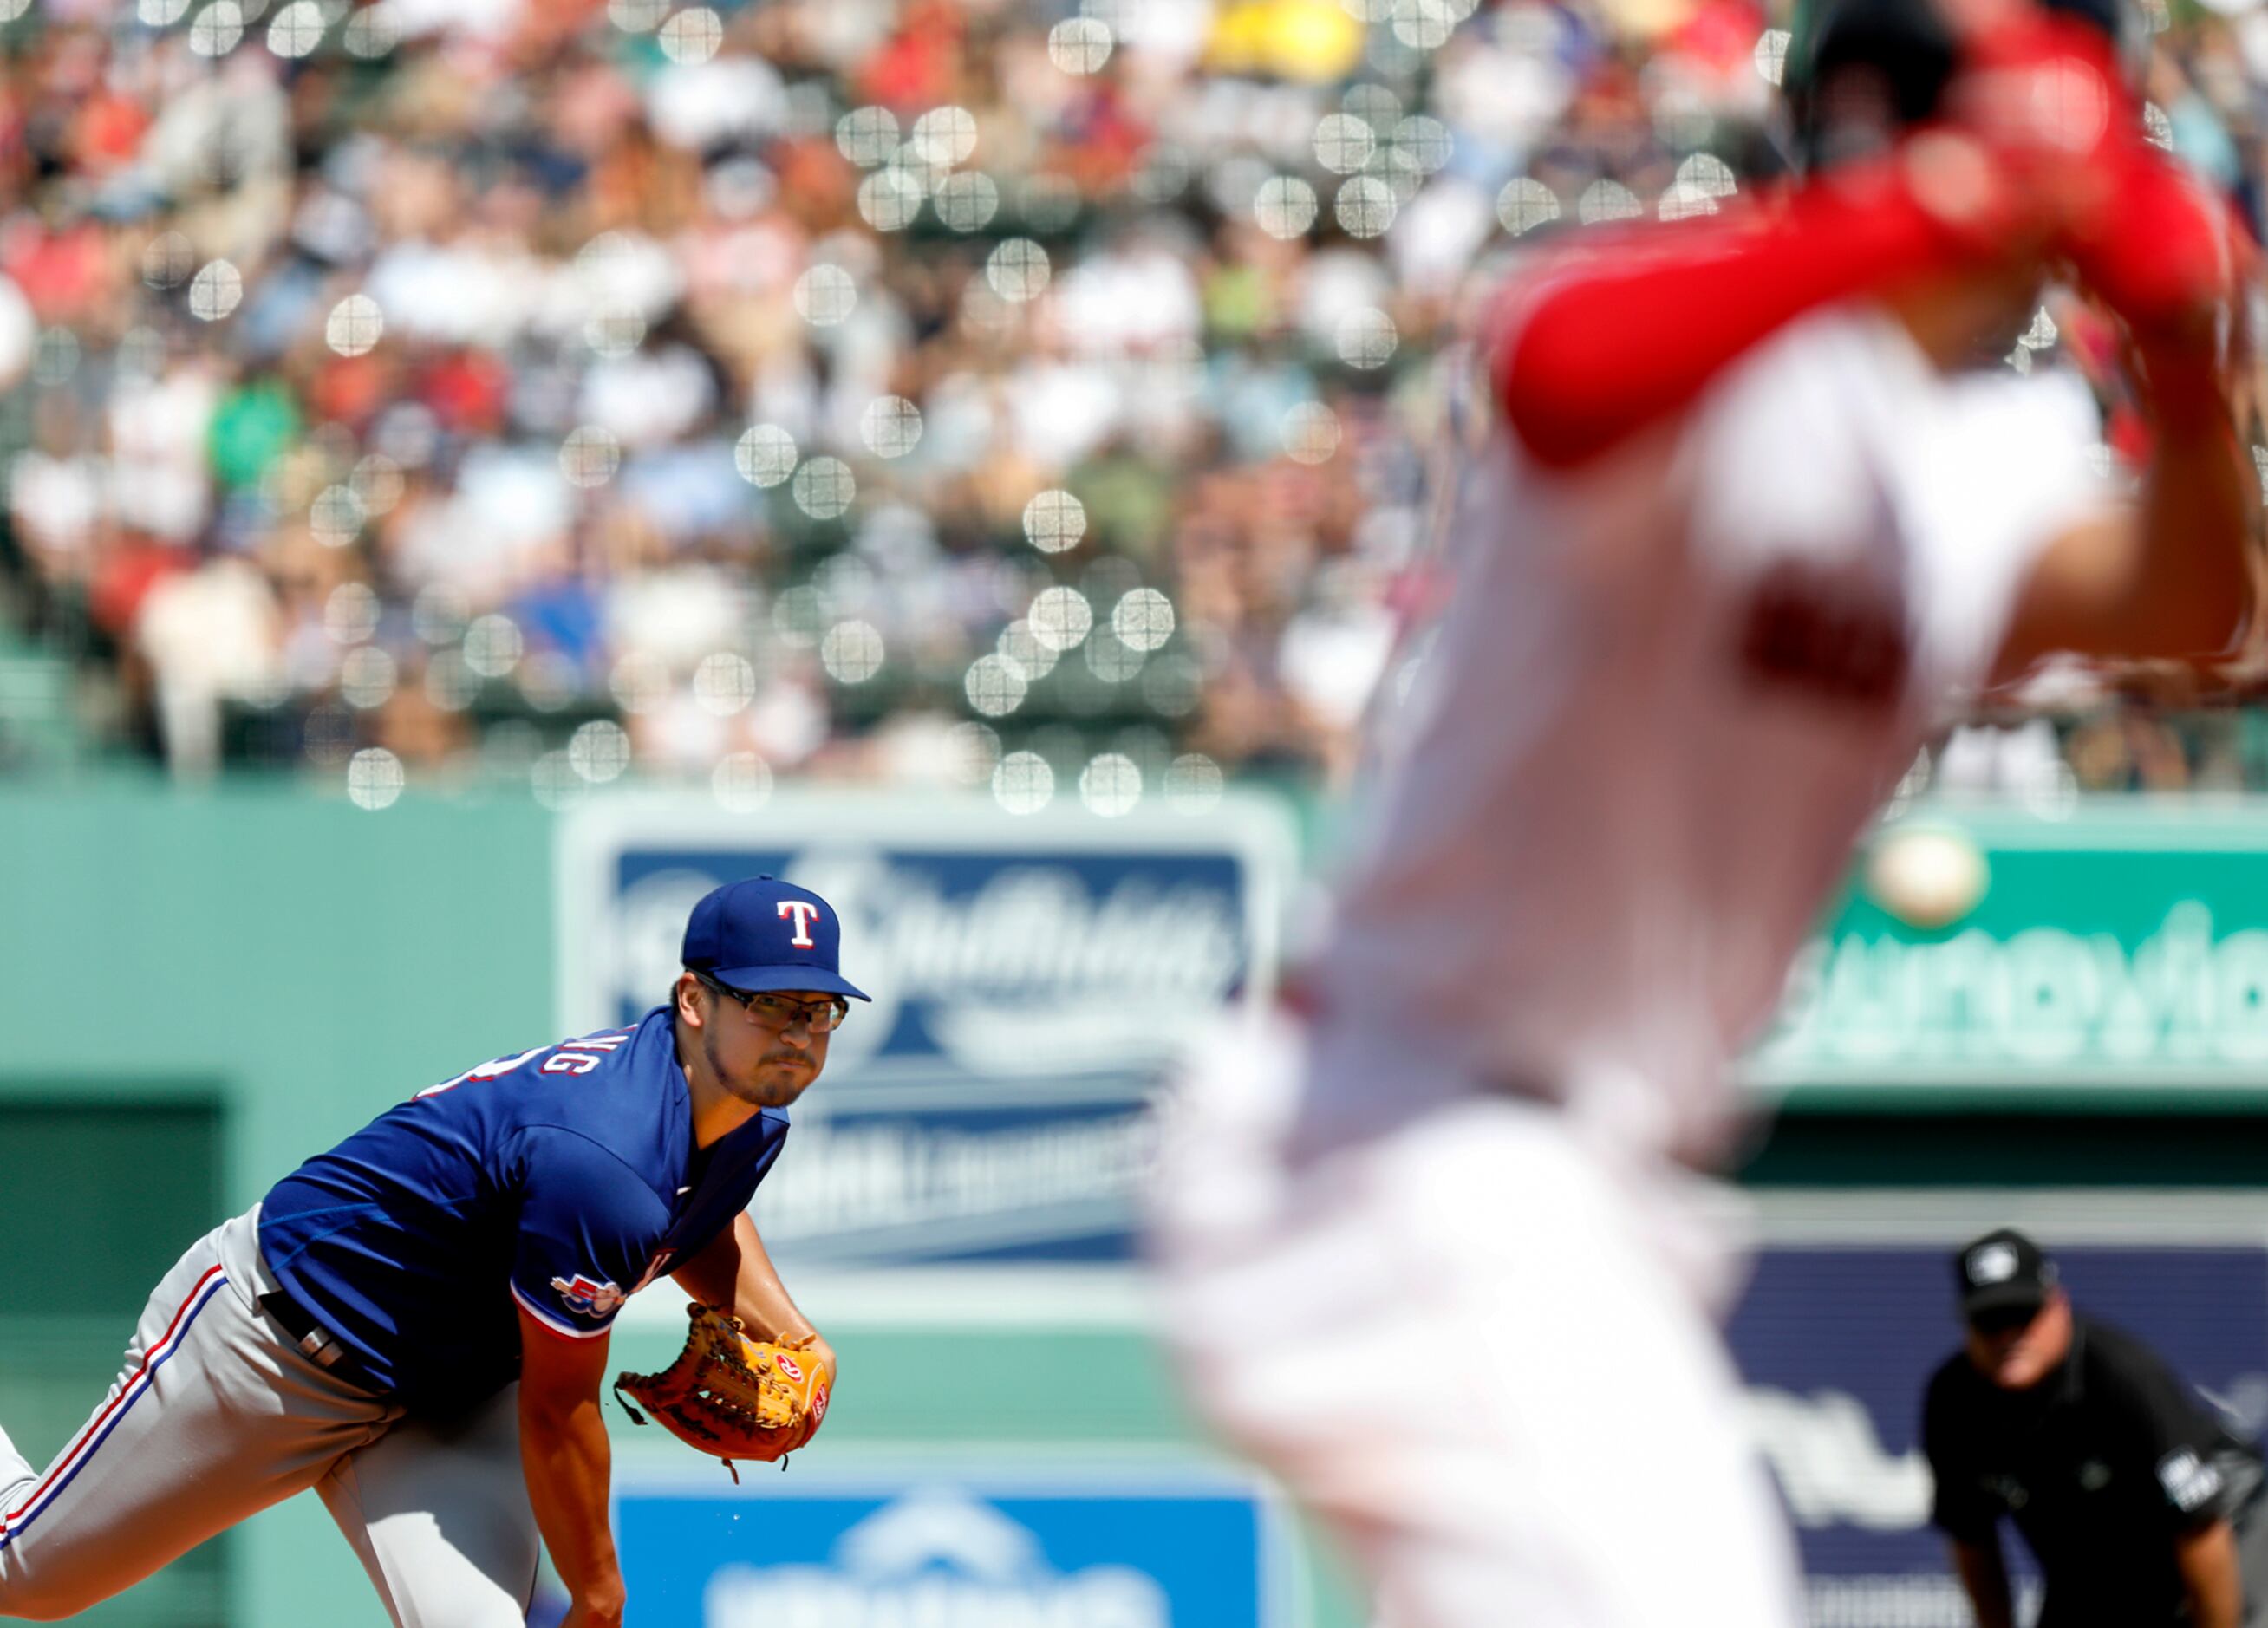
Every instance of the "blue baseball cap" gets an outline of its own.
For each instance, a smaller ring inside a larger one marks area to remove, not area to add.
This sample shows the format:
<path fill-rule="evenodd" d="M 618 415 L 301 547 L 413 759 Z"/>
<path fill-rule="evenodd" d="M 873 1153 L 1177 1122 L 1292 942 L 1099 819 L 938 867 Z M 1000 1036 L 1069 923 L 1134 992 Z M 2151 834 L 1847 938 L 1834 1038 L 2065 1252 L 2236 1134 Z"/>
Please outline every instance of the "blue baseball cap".
<path fill-rule="evenodd" d="M 703 895 L 689 914 L 682 946 L 681 965 L 722 983 L 747 991 L 814 991 L 868 1001 L 871 998 L 843 977 L 839 971 L 840 922 L 835 911 L 816 894 L 767 875 L 725 884 Z"/>

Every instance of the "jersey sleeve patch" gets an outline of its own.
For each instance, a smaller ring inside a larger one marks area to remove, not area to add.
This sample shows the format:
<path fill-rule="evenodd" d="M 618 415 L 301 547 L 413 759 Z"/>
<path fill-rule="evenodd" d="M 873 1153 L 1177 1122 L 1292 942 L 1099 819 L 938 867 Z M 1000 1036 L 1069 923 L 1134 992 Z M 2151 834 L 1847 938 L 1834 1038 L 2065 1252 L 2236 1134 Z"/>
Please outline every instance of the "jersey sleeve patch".
<path fill-rule="evenodd" d="M 557 1311 L 532 1300 L 515 1280 L 510 1286 L 512 1294 L 518 1305 L 537 1322 L 551 1331 L 565 1337 L 582 1339 L 595 1337 L 608 1332 L 611 1326 L 611 1314 L 604 1322 L 580 1326 L 561 1316 Z"/>
<path fill-rule="evenodd" d="M 2194 1514 L 2205 1506 L 2221 1491 L 2223 1477 L 2218 1465 L 2185 1447 L 2168 1454 L 2157 1465 L 2156 1473 L 2170 1505 L 2184 1514 Z"/>
<path fill-rule="evenodd" d="M 515 1175 L 521 1196 L 520 1224 L 511 1281 L 512 1295 L 527 1314 L 555 1331 L 575 1338 L 605 1332 L 631 1293 L 646 1279 L 667 1220 L 666 1210 L 645 1182 L 615 1154 L 576 1133 L 554 1127 L 534 1127 L 522 1135 Z"/>

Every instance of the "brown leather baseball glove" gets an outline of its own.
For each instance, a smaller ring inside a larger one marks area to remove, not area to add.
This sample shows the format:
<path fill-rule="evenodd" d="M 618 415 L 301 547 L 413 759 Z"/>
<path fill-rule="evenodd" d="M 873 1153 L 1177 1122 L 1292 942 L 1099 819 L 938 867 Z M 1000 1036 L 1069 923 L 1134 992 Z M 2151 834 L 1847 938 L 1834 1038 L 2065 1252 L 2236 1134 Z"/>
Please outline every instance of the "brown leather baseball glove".
<path fill-rule="evenodd" d="M 785 1344 L 747 1340 L 739 1318 L 695 1301 L 688 1308 L 690 1328 L 685 1346 L 667 1368 L 655 1374 L 619 1374 L 613 1389 L 635 1423 L 644 1424 L 640 1404 L 669 1431 L 694 1448 L 724 1460 L 738 1482 L 734 1460 L 779 1461 L 808 1441 L 823 1420 L 828 1403 L 833 1376 L 811 1351 L 812 1338 Z"/>

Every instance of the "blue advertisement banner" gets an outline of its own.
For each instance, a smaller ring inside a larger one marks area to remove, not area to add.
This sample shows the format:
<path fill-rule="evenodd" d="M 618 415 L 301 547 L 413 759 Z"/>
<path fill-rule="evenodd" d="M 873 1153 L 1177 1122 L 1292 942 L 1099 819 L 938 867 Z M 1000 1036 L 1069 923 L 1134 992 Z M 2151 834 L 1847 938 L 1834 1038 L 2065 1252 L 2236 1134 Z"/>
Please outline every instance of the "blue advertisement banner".
<path fill-rule="evenodd" d="M 1123 1262 L 1131 1258 L 1134 1194 L 1153 1147 L 1150 1099 L 1163 1070 L 1238 989 L 1266 989 L 1277 968 L 1277 925 L 1297 856 L 1290 829 L 1275 804 L 1233 796 L 1199 819 L 1170 814 L 1012 817 L 985 800 L 780 798 L 754 817 L 726 817 L 712 807 L 629 799 L 585 806 L 563 829 L 559 868 L 563 1027 L 570 1030 L 629 1022 L 668 995 L 687 911 L 718 882 L 767 873 L 814 888 L 841 915 L 843 973 L 873 995 L 834 1036 L 825 1078 L 797 1107 L 787 1153 L 760 1192 L 755 1212 L 770 1249 L 785 1263 L 847 1268 Z"/>
<path fill-rule="evenodd" d="M 1728 1328 L 1729 1342 L 1748 1386 L 1753 1426 L 1793 1520 L 1807 1573 L 1814 1628 L 1966 1628 L 1971 1617 L 1948 1567 L 1946 1545 L 1928 1522 L 1932 1482 L 1919 1447 L 1919 1404 L 1927 1377 L 1958 1345 L 1948 1249 L 1834 1247 L 1768 1249 Z M 2257 1247 L 2095 1247 L 2058 1249 L 2065 1281 L 2080 1309 L 2143 1338 L 2252 1438 L 2268 1423 L 2268 1250 Z M 2029 1588 L 2034 1573 L 2013 1534 L 2007 1548 Z"/>
<path fill-rule="evenodd" d="M 1227 1484 L 1153 1484 L 1139 1480 L 1050 1485 L 1029 1480 L 944 1477 L 862 1488 L 838 1484 L 779 1489 L 754 1478 L 740 1489 L 625 1486 L 616 1499 L 616 1532 L 630 1596 L 627 1628 L 1268 1628 L 1280 1622 L 1273 1515 L 1256 1491 Z"/>

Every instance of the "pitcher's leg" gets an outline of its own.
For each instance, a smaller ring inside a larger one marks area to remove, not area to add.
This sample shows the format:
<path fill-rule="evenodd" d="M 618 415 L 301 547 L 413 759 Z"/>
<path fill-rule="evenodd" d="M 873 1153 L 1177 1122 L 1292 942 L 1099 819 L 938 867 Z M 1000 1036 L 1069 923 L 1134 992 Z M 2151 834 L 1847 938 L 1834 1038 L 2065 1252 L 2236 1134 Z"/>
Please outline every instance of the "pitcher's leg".
<path fill-rule="evenodd" d="M 541 1544 L 520 1466 L 515 1384 L 461 1418 L 443 1422 L 406 1418 L 379 1441 L 338 1462 L 318 1490 L 378 1587 L 398 1628 L 521 1628 L 532 1596 Z"/>
<path fill-rule="evenodd" d="M 198 1543 L 313 1483 L 331 1461 L 381 1432 L 391 1411 L 381 1399 L 341 1386 L 284 1349 L 253 1305 L 248 1218 L 239 1218 L 195 1244 L 151 1294 L 110 1393 L 50 1465 L 36 1475 L 11 1448 L 0 1457 L 0 1616 L 51 1619 L 71 1615 L 130 1586 Z"/>

